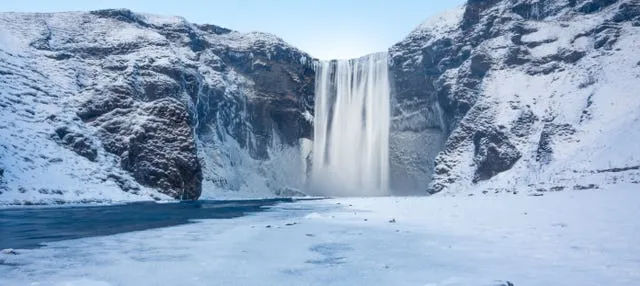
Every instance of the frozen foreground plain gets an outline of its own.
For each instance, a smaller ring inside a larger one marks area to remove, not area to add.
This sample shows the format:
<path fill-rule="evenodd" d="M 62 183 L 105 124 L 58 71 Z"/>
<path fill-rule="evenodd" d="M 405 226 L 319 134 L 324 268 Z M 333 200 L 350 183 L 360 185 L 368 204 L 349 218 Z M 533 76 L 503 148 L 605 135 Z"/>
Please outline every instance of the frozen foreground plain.
<path fill-rule="evenodd" d="M 548 193 L 540 197 L 521 195 L 440 196 L 403 198 L 366 198 L 338 199 L 280 204 L 266 211 L 235 219 L 202 221 L 194 224 L 108 236 L 56 242 L 39 249 L 18 251 L 18 255 L 1 254 L 0 285 L 502 285 L 509 281 L 516 285 L 640 285 L 640 191 L 633 185 L 619 185 L 605 189 Z"/>

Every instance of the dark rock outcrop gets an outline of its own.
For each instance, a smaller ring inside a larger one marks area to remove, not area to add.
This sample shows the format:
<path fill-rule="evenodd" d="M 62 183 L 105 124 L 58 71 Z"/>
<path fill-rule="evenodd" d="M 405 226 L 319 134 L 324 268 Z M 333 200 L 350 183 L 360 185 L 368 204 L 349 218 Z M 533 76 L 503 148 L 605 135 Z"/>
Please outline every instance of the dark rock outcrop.
<path fill-rule="evenodd" d="M 55 130 L 55 139 L 63 145 L 67 147 L 79 155 L 86 158 L 91 161 L 95 161 L 98 155 L 98 151 L 97 148 L 92 140 L 83 134 L 71 131 L 68 127 L 60 127 Z"/>
<path fill-rule="evenodd" d="M 627 21 L 632 21 L 635 26 L 637 26 L 636 23 L 640 22 L 640 3 L 631 1 L 629 2 L 621 3 L 616 13 L 611 20 L 614 22 L 619 23 Z"/>
<path fill-rule="evenodd" d="M 557 124 L 549 123 L 544 125 L 543 130 L 541 133 L 536 152 L 536 161 L 540 162 L 543 164 L 547 164 L 551 161 L 553 152 L 553 139 L 556 137 L 565 137 L 575 134 L 575 129 L 569 124 Z"/>
<path fill-rule="evenodd" d="M 496 286 L 515 286 L 515 284 L 509 281 L 496 281 L 495 284 L 492 285 Z"/>
<path fill-rule="evenodd" d="M 534 130 L 533 129 L 534 124 L 539 120 L 537 116 L 531 111 L 532 110 L 528 108 L 521 111 L 517 119 L 512 123 L 511 128 L 511 133 L 519 137 L 524 137 L 528 136 L 532 134 Z"/>
<path fill-rule="evenodd" d="M 503 131 L 495 129 L 491 129 L 487 131 L 478 131 L 473 135 L 474 153 L 474 162 L 476 165 L 475 175 L 473 181 L 476 182 L 486 180 L 491 178 L 497 174 L 508 170 L 519 160 L 522 155 L 510 141 L 508 137 Z"/>
<path fill-rule="evenodd" d="M 174 98 L 164 98 L 146 104 L 136 109 L 127 110 L 122 112 L 112 112 L 95 120 L 91 124 L 98 127 L 98 136 L 101 140 L 106 151 L 118 155 L 121 159 L 121 164 L 123 169 L 131 172 L 134 178 L 143 184 L 160 189 L 164 193 L 176 198 L 188 200 L 197 199 L 201 192 L 202 171 L 198 160 L 193 131 L 188 113 L 184 105 Z"/>
<path fill-rule="evenodd" d="M 241 144 L 249 149 L 252 156 L 258 159 L 268 159 L 267 150 L 276 136 L 286 144 L 291 146 L 297 144 L 300 138 L 312 139 L 313 125 L 302 115 L 306 111 L 312 112 L 314 100 L 315 73 L 312 66 L 311 58 L 290 46 L 280 45 L 273 47 L 267 42 L 259 42 L 246 50 L 240 51 L 232 50 L 220 51 L 220 58 L 231 68 L 254 83 L 255 95 L 246 97 L 246 106 L 247 120 L 255 141 Z M 241 137 L 236 139 L 242 141 Z"/>
<path fill-rule="evenodd" d="M 617 0 L 589 0 L 584 2 L 582 5 L 578 7 L 578 11 L 585 14 L 589 14 L 594 13 L 603 9 L 604 8 L 617 2 Z"/>

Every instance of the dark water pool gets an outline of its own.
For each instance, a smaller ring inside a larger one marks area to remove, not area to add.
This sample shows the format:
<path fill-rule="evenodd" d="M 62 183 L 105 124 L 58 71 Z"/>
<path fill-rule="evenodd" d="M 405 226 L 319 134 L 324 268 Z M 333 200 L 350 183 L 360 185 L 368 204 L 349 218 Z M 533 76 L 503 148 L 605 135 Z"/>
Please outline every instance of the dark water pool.
<path fill-rule="evenodd" d="M 228 219 L 242 216 L 246 214 L 263 210 L 265 206 L 269 206 L 283 202 L 290 202 L 290 199 L 272 199 L 268 200 L 220 201 L 199 201 L 161 204 L 149 202 L 107 206 L 93 206 L 48 208 L 26 208 L 0 209 L 0 249 L 11 248 L 19 249 L 39 247 L 44 243 L 77 238 L 106 235 L 185 224 L 200 219 Z"/>

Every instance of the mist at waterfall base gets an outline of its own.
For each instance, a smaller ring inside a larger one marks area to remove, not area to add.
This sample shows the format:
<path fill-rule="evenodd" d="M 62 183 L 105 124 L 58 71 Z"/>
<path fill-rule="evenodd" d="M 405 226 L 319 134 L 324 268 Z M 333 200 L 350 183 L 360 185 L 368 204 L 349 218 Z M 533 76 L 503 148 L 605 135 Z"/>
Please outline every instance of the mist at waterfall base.
<path fill-rule="evenodd" d="M 314 134 L 311 173 L 309 191 L 315 194 L 334 196 L 380 196 L 389 195 L 389 136 L 390 114 L 390 94 L 387 53 L 376 53 L 358 59 L 321 62 L 316 65 L 316 72 Z"/>

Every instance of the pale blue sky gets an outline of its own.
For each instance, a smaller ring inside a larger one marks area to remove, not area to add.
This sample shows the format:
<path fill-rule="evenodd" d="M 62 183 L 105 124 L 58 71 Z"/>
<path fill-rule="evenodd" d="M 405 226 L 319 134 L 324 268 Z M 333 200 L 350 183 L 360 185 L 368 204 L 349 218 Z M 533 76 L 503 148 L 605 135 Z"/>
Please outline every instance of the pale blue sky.
<path fill-rule="evenodd" d="M 181 16 L 194 23 L 209 23 L 244 32 L 257 31 L 273 33 L 315 57 L 323 59 L 358 57 L 368 53 L 382 51 L 399 41 L 424 20 L 447 10 L 463 4 L 464 0 L 274 0 L 233 0 L 207 1 L 185 0 L 178 1 L 140 0 L 107 0 L 3 0 L 0 6 L 0 11 L 45 12 L 68 11 L 82 11 L 109 8 L 128 8 L 134 11 L 165 15 L 174 15 Z"/>

